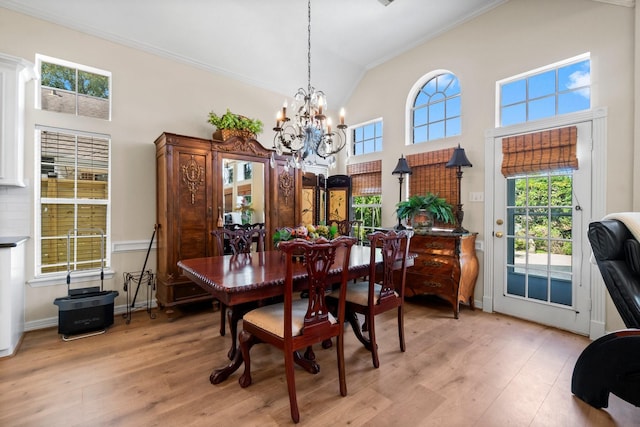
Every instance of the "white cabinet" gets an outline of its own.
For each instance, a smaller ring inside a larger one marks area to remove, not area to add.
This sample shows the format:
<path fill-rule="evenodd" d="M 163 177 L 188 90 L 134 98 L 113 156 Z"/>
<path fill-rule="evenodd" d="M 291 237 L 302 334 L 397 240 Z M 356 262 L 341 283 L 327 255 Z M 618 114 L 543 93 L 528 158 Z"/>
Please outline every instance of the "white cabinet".
<path fill-rule="evenodd" d="M 12 355 L 15 351 L 24 331 L 25 297 L 25 245 L 26 237 L 0 237 L 0 357 Z"/>
<path fill-rule="evenodd" d="M 25 88 L 26 82 L 35 76 L 34 65 L 23 59 L 0 53 L 0 185 L 19 186 L 24 188 L 24 134 Z"/>

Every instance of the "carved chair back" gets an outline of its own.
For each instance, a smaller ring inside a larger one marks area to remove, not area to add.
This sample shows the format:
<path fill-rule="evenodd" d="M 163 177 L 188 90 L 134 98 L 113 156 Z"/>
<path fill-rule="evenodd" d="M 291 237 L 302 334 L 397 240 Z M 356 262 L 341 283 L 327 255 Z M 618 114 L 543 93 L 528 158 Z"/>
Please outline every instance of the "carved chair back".
<path fill-rule="evenodd" d="M 321 238 L 313 242 L 297 239 L 280 243 L 279 247 L 286 259 L 286 268 L 284 290 L 284 302 L 255 309 L 244 315 L 243 322 L 243 329 L 240 335 L 240 346 L 245 366 L 245 370 L 239 380 L 242 387 L 251 385 L 251 368 L 250 349 L 255 343 L 265 342 L 283 350 L 292 421 L 299 422 L 299 414 L 295 388 L 294 365 L 294 353 L 307 347 L 307 354 L 312 354 L 309 347 L 337 336 L 337 351 L 340 391 L 342 396 L 347 395 L 346 384 L 343 337 L 344 331 L 344 314 L 346 286 L 351 248 L 356 242 L 355 238 L 341 236 L 330 241 Z M 341 267 L 339 306 L 336 316 L 330 314 L 325 300 L 326 292 L 337 279 L 332 272 Z M 300 255 L 307 274 L 308 298 L 302 299 L 298 296 L 296 286 L 300 282 L 295 280 L 294 275 L 299 275 Z M 310 357 L 307 362 L 313 362 Z"/>

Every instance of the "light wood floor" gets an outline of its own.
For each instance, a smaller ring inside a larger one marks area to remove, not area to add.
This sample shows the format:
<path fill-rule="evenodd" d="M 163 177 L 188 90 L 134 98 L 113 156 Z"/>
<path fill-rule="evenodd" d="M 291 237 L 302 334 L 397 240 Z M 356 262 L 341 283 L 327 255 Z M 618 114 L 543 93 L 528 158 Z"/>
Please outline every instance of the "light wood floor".
<path fill-rule="evenodd" d="M 462 309 L 459 320 L 454 320 L 450 308 L 434 300 L 408 302 L 406 313 L 407 352 L 400 353 L 394 315 L 381 316 L 378 328 L 381 367 L 374 370 L 369 354 L 359 344 L 349 328 L 346 338 L 348 396 L 339 396 L 334 349 L 315 351 L 323 370 L 315 376 L 297 369 L 296 380 L 302 425 L 319 426 L 625 426 L 640 425 L 640 409 L 612 395 L 607 410 L 596 410 L 573 396 L 569 388 L 575 360 L 589 342 L 587 338 L 500 315 Z M 210 371 L 225 364 L 230 338 L 219 336 L 219 313 L 207 308 L 187 313 L 169 323 L 163 313 L 152 321 L 145 311 L 136 312 L 128 326 L 120 316 L 106 334 L 69 342 L 61 341 L 55 329 L 28 332 L 16 356 L 0 359 L 0 426 L 270 426 L 291 424 L 281 353 L 263 344 L 252 350 L 253 385 L 243 390 L 238 384 L 238 371 L 221 385 L 209 384 Z M 310 390 L 317 390 L 312 400 Z"/>

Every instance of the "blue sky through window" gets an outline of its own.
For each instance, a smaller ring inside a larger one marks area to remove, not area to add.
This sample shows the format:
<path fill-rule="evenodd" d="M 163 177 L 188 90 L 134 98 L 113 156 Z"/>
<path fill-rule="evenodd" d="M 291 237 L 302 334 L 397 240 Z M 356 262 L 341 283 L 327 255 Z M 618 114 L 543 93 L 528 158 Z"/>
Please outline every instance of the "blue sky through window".
<path fill-rule="evenodd" d="M 500 126 L 506 126 L 551 117 L 559 114 L 563 114 L 586 110 L 591 107 L 590 100 L 590 59 L 582 59 L 582 60 L 525 76 L 517 80 L 511 81 L 500 85 Z"/>

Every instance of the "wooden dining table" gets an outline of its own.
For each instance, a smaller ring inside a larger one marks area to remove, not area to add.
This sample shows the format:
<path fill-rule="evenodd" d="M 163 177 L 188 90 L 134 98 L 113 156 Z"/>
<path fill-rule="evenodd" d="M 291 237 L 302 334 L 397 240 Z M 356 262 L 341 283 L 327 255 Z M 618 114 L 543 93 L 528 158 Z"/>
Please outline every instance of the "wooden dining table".
<path fill-rule="evenodd" d="M 255 302 L 283 295 L 284 287 L 286 259 L 281 251 L 274 250 L 247 254 L 227 255 L 182 260 L 177 263 L 185 276 L 200 286 L 222 303 L 231 308 L 244 303 Z M 348 279 L 352 280 L 369 275 L 371 247 L 356 245 L 351 248 L 350 260 L 348 270 Z M 210 373 L 210 381 L 216 385 L 229 377 L 243 363 L 241 351 L 236 351 L 233 360 L 227 365 Z M 302 262 L 296 262 L 293 270 L 294 288 L 304 290 L 308 271 Z M 315 373 L 319 370 L 315 362 L 300 355 L 296 355 L 296 362 L 310 372 Z M 335 261 L 330 270 L 339 282 L 342 270 L 340 253 L 346 248 L 339 248 Z M 376 264 L 382 263 L 382 254 L 378 248 L 376 256 Z M 407 266 L 412 265 L 414 256 L 412 253 L 407 260 Z"/>

